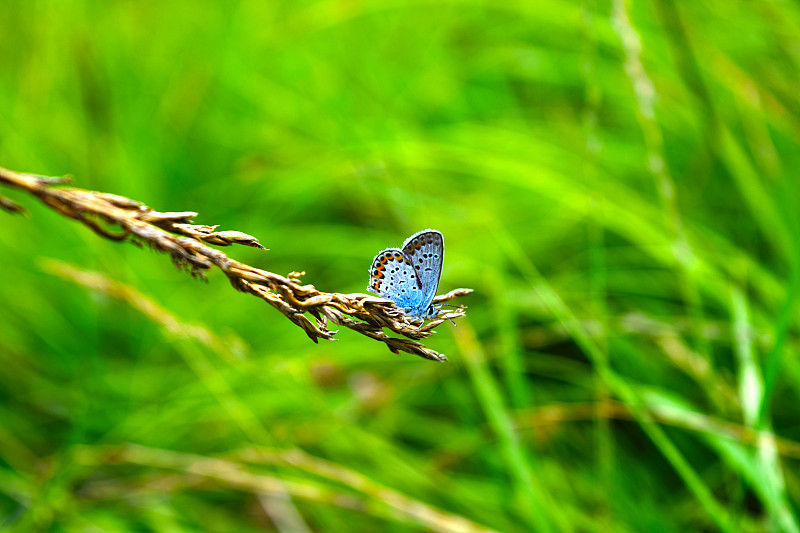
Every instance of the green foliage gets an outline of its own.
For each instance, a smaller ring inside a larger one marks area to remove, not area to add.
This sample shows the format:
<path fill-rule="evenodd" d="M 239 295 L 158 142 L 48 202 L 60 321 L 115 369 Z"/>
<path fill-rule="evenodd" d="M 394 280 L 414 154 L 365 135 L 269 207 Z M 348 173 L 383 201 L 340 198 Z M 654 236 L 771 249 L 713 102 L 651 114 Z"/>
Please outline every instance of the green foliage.
<path fill-rule="evenodd" d="M 306 271 L 305 281 L 327 292 L 365 292 L 369 262 L 376 252 L 427 226 L 443 231 L 448 248 L 440 292 L 470 286 L 468 319 L 440 326 L 426 344 L 451 359 L 442 364 L 391 354 L 380 344 L 343 329 L 337 342 L 314 343 L 261 300 L 236 293 L 217 271 L 206 286 L 177 271 L 159 254 L 105 240 L 14 191 L 0 191 L 31 211 L 28 218 L 0 213 L 0 528 L 18 531 L 418 531 L 800 531 L 800 368 L 798 352 L 800 108 L 798 104 L 800 7 L 787 2 L 699 3 L 407 1 L 69 2 L 7 0 L 0 4 L 0 165 L 23 172 L 75 176 L 77 186 L 129 196 L 162 211 L 199 210 L 197 220 L 252 234 L 271 250 L 229 249 L 235 259 L 275 272 Z M 181 321 L 213 336 L 178 334 L 128 302 L 57 276 L 49 257 L 130 285 Z"/>

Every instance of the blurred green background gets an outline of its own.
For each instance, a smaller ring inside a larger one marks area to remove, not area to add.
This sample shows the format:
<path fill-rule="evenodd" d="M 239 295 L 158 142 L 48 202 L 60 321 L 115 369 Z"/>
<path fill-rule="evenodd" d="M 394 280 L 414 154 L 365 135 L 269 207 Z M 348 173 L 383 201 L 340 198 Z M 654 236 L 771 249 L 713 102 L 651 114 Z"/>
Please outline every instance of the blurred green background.
<path fill-rule="evenodd" d="M 0 7 L 0 166 L 29 173 L 75 176 L 76 186 L 129 196 L 162 211 L 198 210 L 196 221 L 254 234 L 269 250 L 226 248 L 233 258 L 274 272 L 307 271 L 303 281 L 329 292 L 364 292 L 373 255 L 428 226 L 444 232 L 447 250 L 440 292 L 470 287 L 468 318 L 440 326 L 426 344 L 451 359 L 441 364 L 389 352 L 384 346 L 343 328 L 336 342 L 311 343 L 299 329 L 258 299 L 235 292 L 221 273 L 212 271 L 206 285 L 173 268 L 166 256 L 102 239 L 17 191 L 0 191 L 30 209 L 27 219 L 0 212 L 0 529 L 12 531 L 568 531 L 800 531 L 800 318 L 797 313 L 800 135 L 800 5 L 784 1 L 745 2 L 361 1 L 110 2 L 5 0 Z M 69 268 L 96 272 L 136 290 L 192 330 L 171 331 L 128 299 L 77 284 L 63 274 Z"/>

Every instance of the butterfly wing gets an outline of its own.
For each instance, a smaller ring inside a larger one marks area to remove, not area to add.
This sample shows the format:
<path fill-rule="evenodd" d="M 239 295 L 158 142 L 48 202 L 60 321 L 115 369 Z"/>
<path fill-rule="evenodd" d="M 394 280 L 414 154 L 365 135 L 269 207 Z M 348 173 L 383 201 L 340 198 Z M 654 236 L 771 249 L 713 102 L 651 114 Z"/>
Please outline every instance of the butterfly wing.
<path fill-rule="evenodd" d="M 414 314 L 418 314 L 423 297 L 419 278 L 410 259 L 399 249 L 391 248 L 382 251 L 374 258 L 370 274 L 369 291 L 380 296 L 394 301 L 397 305 Z"/>
<path fill-rule="evenodd" d="M 436 294 L 441 277 L 444 254 L 444 245 L 443 236 L 438 230 L 426 229 L 411 236 L 404 243 L 402 249 L 405 256 L 409 258 L 417 275 L 420 289 L 422 293 L 420 305 L 422 313 L 427 310 Z"/>

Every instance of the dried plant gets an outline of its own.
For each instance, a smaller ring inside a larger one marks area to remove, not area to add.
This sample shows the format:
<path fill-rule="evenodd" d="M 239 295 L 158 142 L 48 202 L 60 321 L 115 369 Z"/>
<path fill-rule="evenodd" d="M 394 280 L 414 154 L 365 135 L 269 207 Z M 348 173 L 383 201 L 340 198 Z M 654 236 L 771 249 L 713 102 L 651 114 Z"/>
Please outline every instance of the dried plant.
<path fill-rule="evenodd" d="M 312 285 L 302 285 L 299 280 L 305 273 L 293 272 L 284 277 L 237 261 L 208 245 L 225 246 L 239 244 L 266 250 L 255 237 L 238 231 L 216 231 L 218 226 L 199 225 L 191 222 L 198 214 L 194 212 L 158 212 L 139 202 L 122 196 L 68 187 L 54 186 L 68 182 L 71 178 L 55 178 L 19 173 L 0 167 L 0 183 L 24 190 L 61 214 L 79 221 L 101 236 L 116 241 L 128 241 L 169 254 L 178 267 L 189 271 L 192 276 L 205 279 L 204 271 L 216 266 L 223 272 L 237 290 L 255 295 L 270 304 L 303 330 L 315 343 L 321 338 L 333 341 L 336 332 L 328 328 L 329 322 L 345 327 L 382 342 L 394 353 L 406 352 L 437 361 L 447 361 L 446 356 L 424 346 L 418 340 L 429 336 L 433 328 L 447 320 L 465 316 L 465 306 L 443 313 L 421 328 L 388 300 L 360 293 L 346 294 L 321 292 Z M 438 304 L 473 291 L 461 288 L 436 297 L 433 303 Z M 25 212 L 22 206 L 0 196 L 0 208 L 13 213 Z M 392 337 L 383 332 L 384 327 L 407 338 Z M 310 320 L 305 314 L 311 315 L 315 320 Z"/>
<path fill-rule="evenodd" d="M 300 500 L 369 512 L 374 502 L 379 502 L 396 512 L 396 520 L 424 527 L 432 531 L 460 533 L 490 533 L 494 530 L 460 516 L 449 513 L 381 484 L 354 470 L 311 455 L 299 449 L 280 450 L 261 447 L 249 447 L 218 456 L 199 455 L 130 444 L 122 446 L 77 446 L 75 452 L 75 463 L 92 468 L 92 472 L 117 465 L 129 467 L 143 466 L 153 470 L 146 476 L 128 477 L 124 476 L 112 477 L 95 476 L 81 485 L 80 495 L 87 500 L 129 498 L 133 495 L 154 491 L 162 494 L 187 486 L 195 490 L 212 489 L 219 486 L 252 493 L 259 496 L 274 494 L 280 497 L 290 496 Z M 258 467 L 291 467 L 296 474 L 289 480 L 282 479 Z"/>

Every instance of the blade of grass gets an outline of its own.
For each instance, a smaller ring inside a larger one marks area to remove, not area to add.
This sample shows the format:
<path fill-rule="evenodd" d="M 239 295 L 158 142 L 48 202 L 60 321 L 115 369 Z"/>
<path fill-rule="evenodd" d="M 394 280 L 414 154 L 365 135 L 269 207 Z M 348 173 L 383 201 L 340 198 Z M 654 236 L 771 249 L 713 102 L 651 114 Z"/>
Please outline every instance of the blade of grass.
<path fill-rule="evenodd" d="M 586 87 L 584 96 L 585 106 L 582 123 L 585 139 L 582 170 L 585 181 L 594 182 L 597 176 L 598 154 L 603 147 L 598 126 L 598 114 L 603 94 L 598 75 L 598 38 L 594 23 L 594 13 L 598 6 L 596 0 L 582 2 L 582 12 L 581 29 L 584 34 L 584 43 L 581 51 L 582 61 L 582 73 Z M 589 299 L 595 317 L 603 331 L 608 331 L 606 302 L 607 296 L 607 285 L 605 247 L 605 222 L 602 218 L 602 205 L 605 201 L 602 190 L 594 199 L 599 215 L 588 223 L 588 239 L 590 259 Z M 606 510 L 600 518 L 607 520 L 605 527 L 609 530 L 612 526 L 609 516 L 612 503 L 609 498 L 613 492 L 613 473 L 615 468 L 613 438 L 609 420 L 598 410 L 595 417 L 596 464 L 604 488 L 603 493 L 607 495 Z M 608 385 L 596 374 L 596 396 L 603 401 L 610 397 Z M 601 354 L 607 358 L 608 348 L 605 335 L 597 341 Z"/>
<path fill-rule="evenodd" d="M 751 212 L 753 220 L 760 228 L 764 237 L 771 245 L 776 254 L 787 262 L 791 262 L 796 255 L 796 246 L 786 225 L 782 219 L 780 211 L 762 182 L 759 175 L 744 150 L 731 132 L 727 127 L 722 127 L 720 145 L 720 155 L 741 195 Z"/>
<path fill-rule="evenodd" d="M 731 293 L 733 320 L 734 342 L 739 363 L 739 391 L 745 425 L 753 430 L 758 423 L 764 399 L 764 384 L 756 358 L 752 338 L 752 327 L 750 323 L 746 298 L 741 290 L 732 286 Z M 760 434 L 757 443 L 757 452 L 756 461 L 758 465 L 757 474 L 753 481 L 759 485 L 759 492 L 774 524 L 783 531 L 797 533 L 800 529 L 793 515 L 787 500 L 784 477 L 778 459 L 777 447 L 774 438 L 765 438 Z"/>
<path fill-rule="evenodd" d="M 642 43 L 641 38 L 628 13 L 628 2 L 624 0 L 614 0 L 612 11 L 613 25 L 620 39 L 625 55 L 625 69 L 634 91 L 636 105 L 635 109 L 640 128 L 643 133 L 648 162 L 647 167 L 654 181 L 661 203 L 661 208 L 664 224 L 670 233 L 671 250 L 677 270 L 682 296 L 692 320 L 694 348 L 713 365 L 711 350 L 700 328 L 705 321 L 701 294 L 697 283 L 695 254 L 691 245 L 678 207 L 677 198 L 678 191 L 675 183 L 670 174 L 664 151 L 664 140 L 655 112 L 655 103 L 657 92 L 655 85 L 647 73 L 642 62 Z"/>
<path fill-rule="evenodd" d="M 511 416 L 503 400 L 499 387 L 486 365 L 486 358 L 470 324 L 464 321 L 463 326 L 453 330 L 456 342 L 462 355 L 480 403 L 488 420 L 490 426 L 500 441 L 501 451 L 508 466 L 508 473 L 515 481 L 527 505 L 523 507 L 523 514 L 533 531 L 549 532 L 554 530 L 553 521 L 558 531 L 571 531 L 569 524 L 560 514 L 545 490 L 535 476 L 531 457 L 525 451 L 513 424 Z"/>
<path fill-rule="evenodd" d="M 727 511 L 715 500 L 711 490 L 673 443 L 645 410 L 641 399 L 632 387 L 625 380 L 614 372 L 600 349 L 583 327 L 580 321 L 561 298 L 551 287 L 505 229 L 498 225 L 493 228 L 498 240 L 543 302 L 595 366 L 599 375 L 614 393 L 629 405 L 635 418 L 645 432 L 681 477 L 687 486 L 722 531 L 734 533 Z"/>
<path fill-rule="evenodd" d="M 529 383 L 525 378 L 523 357 L 520 343 L 518 325 L 518 310 L 513 299 L 513 294 L 506 290 L 507 284 L 505 269 L 487 270 L 486 274 L 488 286 L 495 287 L 491 294 L 492 312 L 496 330 L 499 336 L 502 356 L 500 360 L 504 378 L 510 395 L 509 403 L 515 408 L 530 405 L 532 396 Z"/>

